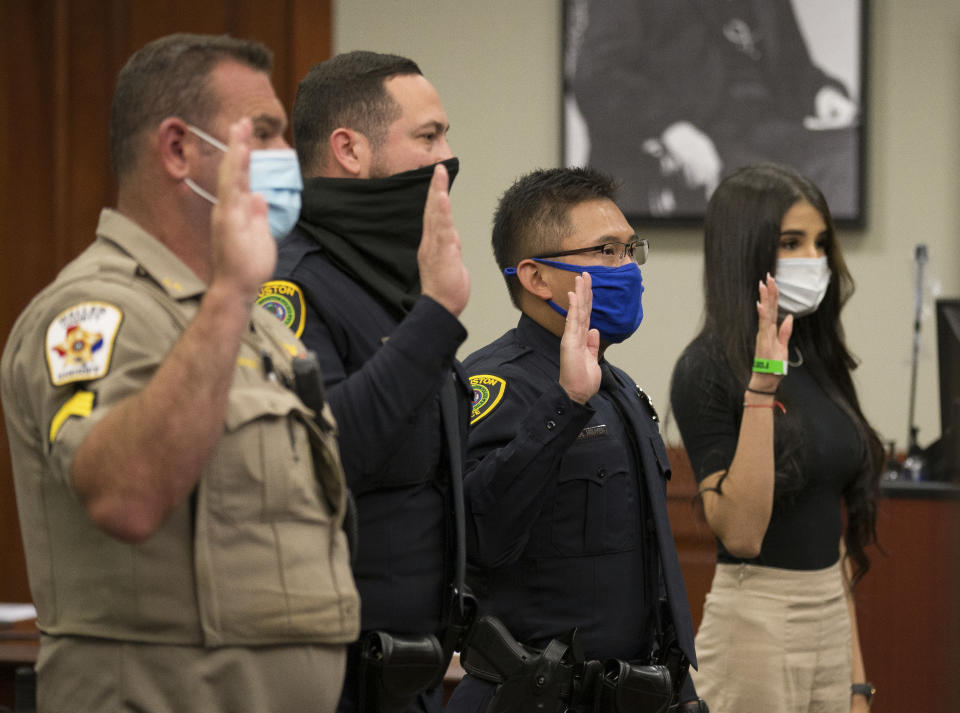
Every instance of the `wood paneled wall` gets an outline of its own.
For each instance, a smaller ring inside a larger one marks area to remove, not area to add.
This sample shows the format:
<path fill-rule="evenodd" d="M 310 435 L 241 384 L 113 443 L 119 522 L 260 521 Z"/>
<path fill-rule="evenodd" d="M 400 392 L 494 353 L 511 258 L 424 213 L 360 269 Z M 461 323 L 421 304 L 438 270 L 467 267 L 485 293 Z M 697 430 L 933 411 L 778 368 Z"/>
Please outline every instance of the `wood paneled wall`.
<path fill-rule="evenodd" d="M 313 64 L 329 57 L 331 49 L 331 0 L 201 0 L 166 0 L 154 3 L 125 0 L 0 0 L 0 180 L 0 344 L 4 344 L 16 318 L 32 297 L 70 260 L 91 242 L 100 208 L 115 204 L 115 184 L 110 170 L 107 146 L 109 108 L 117 73 L 130 55 L 148 41 L 171 32 L 222 33 L 263 41 L 274 53 L 273 83 L 289 113 L 299 80 Z M 4 425 L 0 418 L 0 601 L 30 601 L 13 491 L 9 449 Z"/>

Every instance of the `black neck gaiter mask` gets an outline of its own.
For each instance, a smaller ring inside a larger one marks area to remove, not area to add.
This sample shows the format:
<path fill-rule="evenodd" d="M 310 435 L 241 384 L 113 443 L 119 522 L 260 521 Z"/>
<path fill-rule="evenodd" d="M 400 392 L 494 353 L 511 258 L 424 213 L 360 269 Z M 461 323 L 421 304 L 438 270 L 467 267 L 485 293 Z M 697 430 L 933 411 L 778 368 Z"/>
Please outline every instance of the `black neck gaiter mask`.
<path fill-rule="evenodd" d="M 395 318 L 402 319 L 409 311 L 420 294 L 417 254 L 423 227 L 423 213 L 434 169 L 431 165 L 384 178 L 364 179 L 316 177 L 304 180 L 301 215 L 298 225 L 318 242 L 334 264 L 376 297 Z M 451 186 L 459 168 L 458 158 L 452 158 L 442 162 L 448 171 Z"/>

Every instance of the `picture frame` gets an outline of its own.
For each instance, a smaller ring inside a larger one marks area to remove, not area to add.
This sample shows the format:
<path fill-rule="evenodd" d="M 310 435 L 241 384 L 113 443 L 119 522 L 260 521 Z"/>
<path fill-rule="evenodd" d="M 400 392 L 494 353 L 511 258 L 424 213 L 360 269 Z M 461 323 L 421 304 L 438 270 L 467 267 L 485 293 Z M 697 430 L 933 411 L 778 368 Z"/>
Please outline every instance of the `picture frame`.
<path fill-rule="evenodd" d="M 812 180 L 823 191 L 838 227 L 864 228 L 866 212 L 867 0 L 565 0 L 563 58 L 563 165 L 588 166 L 612 175 L 621 183 L 617 201 L 632 224 L 700 225 L 715 184 L 738 166 L 763 161 L 787 164 Z"/>

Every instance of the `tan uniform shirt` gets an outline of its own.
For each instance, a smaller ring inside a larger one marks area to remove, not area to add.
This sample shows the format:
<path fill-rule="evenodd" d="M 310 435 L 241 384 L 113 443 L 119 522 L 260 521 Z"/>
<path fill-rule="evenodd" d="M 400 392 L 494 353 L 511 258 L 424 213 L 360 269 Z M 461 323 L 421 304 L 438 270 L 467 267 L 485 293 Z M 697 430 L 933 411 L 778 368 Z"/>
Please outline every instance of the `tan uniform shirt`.
<path fill-rule="evenodd" d="M 29 579 L 41 630 L 48 635 L 194 647 L 272 646 L 292 644 L 339 644 L 357 638 L 360 608 L 341 528 L 346 491 L 328 408 L 316 418 L 284 383 L 292 383 L 292 358 L 303 351 L 297 339 L 266 311 L 255 308 L 236 363 L 223 433 L 192 497 L 177 507 L 154 535 L 140 544 L 121 543 L 97 529 L 74 493 L 70 475 L 73 456 L 92 426 L 116 403 L 144 387 L 195 314 L 206 286 L 169 250 L 117 211 L 103 210 L 95 242 L 34 299 L 13 327 L 0 364 L 0 374 Z M 275 370 L 267 373 L 265 353 Z"/>

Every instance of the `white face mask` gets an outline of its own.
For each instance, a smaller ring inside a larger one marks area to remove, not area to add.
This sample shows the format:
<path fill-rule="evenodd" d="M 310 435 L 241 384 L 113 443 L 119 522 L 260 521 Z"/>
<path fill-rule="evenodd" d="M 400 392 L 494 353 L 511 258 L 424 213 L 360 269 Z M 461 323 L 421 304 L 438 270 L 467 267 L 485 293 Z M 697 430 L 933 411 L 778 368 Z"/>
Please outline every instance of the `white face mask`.
<path fill-rule="evenodd" d="M 826 256 L 818 258 L 782 258 L 777 260 L 775 280 L 779 289 L 779 309 L 799 317 L 814 313 L 823 299 L 830 283 L 831 275 Z"/>

